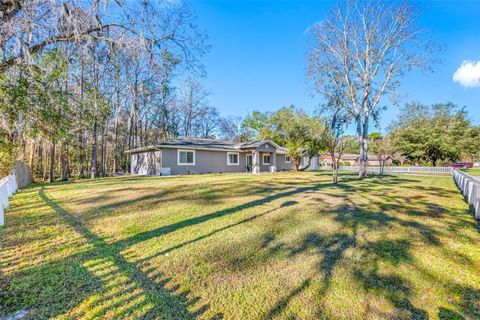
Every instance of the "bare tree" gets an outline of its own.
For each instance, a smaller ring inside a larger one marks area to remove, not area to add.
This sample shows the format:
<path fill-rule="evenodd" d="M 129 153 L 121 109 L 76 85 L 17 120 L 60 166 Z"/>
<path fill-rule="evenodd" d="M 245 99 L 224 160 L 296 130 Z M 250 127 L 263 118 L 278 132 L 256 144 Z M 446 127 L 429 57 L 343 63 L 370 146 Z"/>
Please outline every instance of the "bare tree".
<path fill-rule="evenodd" d="M 125 170 L 129 160 L 123 152 L 126 148 L 138 147 L 177 135 L 180 120 L 174 111 L 177 101 L 174 77 L 201 77 L 204 72 L 200 59 L 209 47 L 205 45 L 206 35 L 198 29 L 191 7 L 185 2 L 148 0 L 144 1 L 109 0 L 28 0 L 0 1 L 0 110 L 0 134 L 16 147 L 19 157 L 24 158 L 26 150 L 30 150 L 30 162 L 37 168 L 36 173 L 52 180 L 56 176 L 66 177 L 73 168 L 79 177 L 105 175 L 108 171 Z M 201 106 L 196 117 L 205 121 L 200 130 L 210 136 L 214 127 L 207 106 Z M 53 68 L 58 76 L 43 77 L 51 74 Z M 52 125 L 50 119 L 63 123 Z M 197 129 L 197 122 L 191 125 Z M 39 139 L 31 139 L 34 134 Z"/>
<path fill-rule="evenodd" d="M 332 177 L 333 183 L 338 183 L 338 177 L 339 163 L 346 148 L 350 140 L 347 136 L 344 136 L 345 130 L 352 117 L 340 106 L 340 99 L 338 95 L 331 98 L 328 103 L 322 106 L 319 113 L 330 113 L 325 125 L 325 129 L 323 132 L 323 139 L 326 139 L 325 143 L 332 162 L 332 168 L 333 172 Z"/>
<path fill-rule="evenodd" d="M 367 147 L 369 127 L 372 120 L 378 120 L 382 109 L 382 97 L 392 98 L 399 85 L 399 81 L 406 72 L 416 68 L 428 69 L 433 61 L 429 57 L 435 47 L 431 40 L 423 38 L 424 31 L 416 24 L 418 11 L 413 4 L 405 0 L 391 1 L 369 0 L 364 1 L 350 0 L 344 2 L 340 2 L 324 20 L 314 25 L 309 31 L 310 39 L 308 74 L 313 81 L 316 90 L 327 98 L 341 93 L 341 105 L 352 117 L 356 124 L 356 129 L 360 144 L 360 163 L 359 178 L 367 177 L 368 151 Z"/>
<path fill-rule="evenodd" d="M 221 119 L 218 111 L 215 107 L 209 106 L 205 106 L 200 110 L 194 126 L 195 136 L 198 136 L 202 138 L 213 138 L 216 134 L 218 132 L 219 126 Z"/>
<path fill-rule="evenodd" d="M 384 175 L 384 170 L 387 158 L 392 151 L 391 146 L 390 136 L 378 136 L 371 139 L 372 148 L 373 154 L 374 152 L 376 156 L 379 163 L 380 175 Z"/>
<path fill-rule="evenodd" d="M 221 137 L 226 140 L 243 142 L 247 141 L 251 138 L 248 131 L 243 128 L 243 120 L 239 117 L 228 117 L 221 119 L 220 124 L 220 129 L 219 127 Z"/>
<path fill-rule="evenodd" d="M 184 81 L 183 87 L 180 89 L 181 95 L 181 101 L 180 99 L 181 107 L 180 109 L 182 121 L 182 127 L 183 131 L 182 134 L 185 138 L 194 135 L 194 127 L 197 120 L 205 110 L 207 106 L 208 102 L 208 97 L 210 94 L 201 84 L 197 79 L 189 78 Z"/>

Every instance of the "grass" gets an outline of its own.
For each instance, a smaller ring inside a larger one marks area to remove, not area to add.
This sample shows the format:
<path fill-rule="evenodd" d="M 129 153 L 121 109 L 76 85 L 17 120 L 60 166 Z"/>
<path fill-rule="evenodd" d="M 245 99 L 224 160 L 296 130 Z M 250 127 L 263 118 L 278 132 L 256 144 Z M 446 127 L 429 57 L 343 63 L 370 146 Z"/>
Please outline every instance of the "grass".
<path fill-rule="evenodd" d="M 462 170 L 469 174 L 475 176 L 480 176 L 480 168 L 472 168 L 468 169 Z"/>
<path fill-rule="evenodd" d="M 257 176 L 242 174 L 165 177 L 121 177 L 31 186 L 14 196 L 6 216 L 6 225 L 0 232 L 0 316 L 22 309 L 29 310 L 31 319 L 121 319 L 385 319 L 480 319 L 480 237 L 470 210 L 450 178 L 406 176 L 375 177 L 360 181 L 352 175 L 341 175 L 342 182 L 336 186 L 331 184 L 328 173 L 305 172 L 269 174 Z"/>

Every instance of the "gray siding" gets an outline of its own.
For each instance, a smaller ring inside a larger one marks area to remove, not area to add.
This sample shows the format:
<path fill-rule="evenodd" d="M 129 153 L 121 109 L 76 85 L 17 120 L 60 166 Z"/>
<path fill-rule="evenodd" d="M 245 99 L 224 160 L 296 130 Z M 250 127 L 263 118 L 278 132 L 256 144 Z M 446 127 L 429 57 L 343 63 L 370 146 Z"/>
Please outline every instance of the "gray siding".
<path fill-rule="evenodd" d="M 131 173 L 138 175 L 160 175 L 161 159 L 161 151 L 151 151 L 145 152 L 135 153 L 131 154 Z"/>
<path fill-rule="evenodd" d="M 264 143 L 256 148 L 257 151 L 262 152 L 272 152 L 276 151 L 276 148 L 272 145 L 269 143 Z"/>
<path fill-rule="evenodd" d="M 272 156 L 273 156 L 271 152 L 260 152 L 260 172 L 269 172 L 270 170 L 270 166 L 273 165 L 273 161 Z M 264 165 L 263 159 L 263 155 L 267 155 L 270 154 L 270 165 Z M 273 150 L 271 149 L 266 149 L 269 150 Z"/>
<path fill-rule="evenodd" d="M 277 171 L 283 171 L 292 170 L 294 169 L 294 165 L 293 162 L 289 163 L 286 163 L 285 160 L 286 155 L 282 154 L 277 154 L 276 157 L 277 157 L 277 161 L 276 163 L 277 167 Z"/>
<path fill-rule="evenodd" d="M 169 168 L 172 175 L 184 174 L 209 173 L 246 172 L 246 160 L 245 153 L 241 152 L 238 152 L 239 156 L 239 165 L 227 165 L 227 151 L 217 151 L 195 150 L 195 165 L 178 165 L 178 149 L 162 149 L 162 168 Z M 184 151 L 188 149 L 180 149 Z"/>

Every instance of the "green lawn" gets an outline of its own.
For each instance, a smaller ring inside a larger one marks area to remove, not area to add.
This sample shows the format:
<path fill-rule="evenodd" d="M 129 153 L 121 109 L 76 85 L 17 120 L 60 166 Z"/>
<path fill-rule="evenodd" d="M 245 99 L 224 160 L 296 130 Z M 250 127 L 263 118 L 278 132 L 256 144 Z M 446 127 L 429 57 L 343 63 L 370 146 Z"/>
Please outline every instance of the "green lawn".
<path fill-rule="evenodd" d="M 473 168 L 464 170 L 462 170 L 469 174 L 475 176 L 480 176 L 480 168 Z"/>
<path fill-rule="evenodd" d="M 242 174 L 165 177 L 122 177 L 34 186 L 23 190 L 14 197 L 6 217 L 7 224 L 0 232 L 0 315 L 23 309 L 29 310 L 31 319 L 124 319 L 384 319 L 480 319 L 480 235 L 467 205 L 449 177 L 388 176 L 358 180 L 352 175 L 341 175 L 343 182 L 337 186 L 330 184 L 329 174 L 305 172 L 255 175 Z"/>

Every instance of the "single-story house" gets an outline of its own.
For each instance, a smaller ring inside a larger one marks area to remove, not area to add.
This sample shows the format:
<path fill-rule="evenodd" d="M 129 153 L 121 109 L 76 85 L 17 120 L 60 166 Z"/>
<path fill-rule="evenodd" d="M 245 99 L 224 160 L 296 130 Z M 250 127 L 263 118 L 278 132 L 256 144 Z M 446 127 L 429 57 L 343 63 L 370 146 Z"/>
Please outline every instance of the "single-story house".
<path fill-rule="evenodd" d="M 342 154 L 340 158 L 340 163 L 344 165 L 358 166 L 360 161 L 360 154 Z M 374 154 L 368 154 L 368 166 L 380 166 L 380 162 L 378 156 Z M 326 154 L 321 156 L 320 161 L 323 165 L 332 165 L 332 160 L 330 154 Z M 390 154 L 382 157 L 385 165 L 391 165 L 393 160 Z M 338 154 L 334 156 L 338 157 Z"/>
<path fill-rule="evenodd" d="M 239 142 L 192 138 L 180 138 L 166 141 L 156 145 L 131 150 L 126 152 L 131 155 L 131 173 L 138 175 L 169 175 L 190 174 L 209 173 L 250 172 L 254 173 L 284 171 L 294 169 L 294 165 L 287 153 L 287 149 L 280 146 L 269 140 L 246 142 Z M 312 159 L 309 170 L 319 170 L 319 155 Z M 302 165 L 307 163 L 308 159 L 304 157 Z"/>

